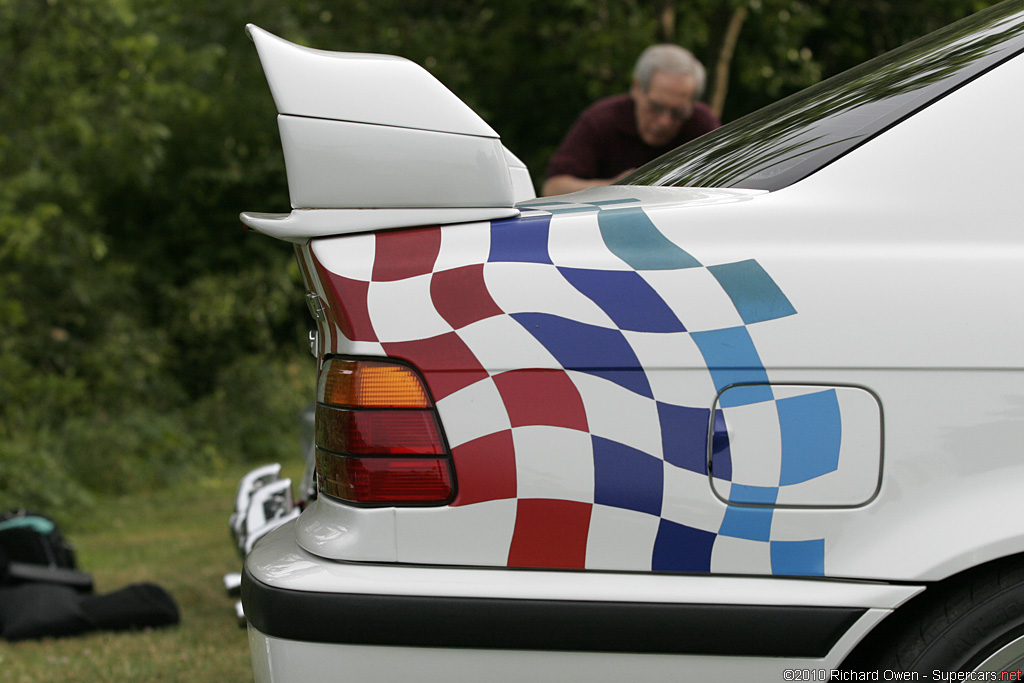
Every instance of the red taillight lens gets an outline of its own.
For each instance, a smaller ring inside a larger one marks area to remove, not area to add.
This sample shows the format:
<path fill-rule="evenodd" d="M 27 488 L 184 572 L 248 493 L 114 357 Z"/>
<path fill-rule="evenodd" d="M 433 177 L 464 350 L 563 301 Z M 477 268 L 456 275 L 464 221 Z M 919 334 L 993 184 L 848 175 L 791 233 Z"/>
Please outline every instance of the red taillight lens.
<path fill-rule="evenodd" d="M 319 447 L 328 451 L 356 455 L 423 454 L 443 455 L 444 451 L 432 411 L 420 411 L 350 410 L 318 405 L 316 412 L 316 440 Z"/>
<path fill-rule="evenodd" d="M 375 360 L 330 359 L 326 362 L 320 376 L 316 416 L 317 476 L 320 493 L 355 504 L 375 505 L 442 504 L 451 500 L 455 489 L 451 459 L 440 430 L 437 415 L 422 379 L 411 367 L 396 362 Z"/>
<path fill-rule="evenodd" d="M 327 495 L 344 500 L 365 504 L 414 504 L 433 503 L 450 499 L 453 493 L 450 465 L 447 458 L 349 458 L 318 451 L 317 458 L 320 491 Z"/>

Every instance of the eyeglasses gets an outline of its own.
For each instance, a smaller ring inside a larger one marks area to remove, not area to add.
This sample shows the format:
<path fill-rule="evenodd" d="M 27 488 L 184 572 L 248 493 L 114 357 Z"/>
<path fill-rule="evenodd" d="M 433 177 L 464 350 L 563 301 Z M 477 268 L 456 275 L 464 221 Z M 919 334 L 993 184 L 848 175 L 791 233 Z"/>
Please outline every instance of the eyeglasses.
<path fill-rule="evenodd" d="M 645 103 L 650 113 L 657 117 L 667 114 L 673 119 L 679 121 L 686 120 L 691 115 L 692 109 L 690 106 L 677 108 L 671 107 L 653 100 L 644 93 Z"/>

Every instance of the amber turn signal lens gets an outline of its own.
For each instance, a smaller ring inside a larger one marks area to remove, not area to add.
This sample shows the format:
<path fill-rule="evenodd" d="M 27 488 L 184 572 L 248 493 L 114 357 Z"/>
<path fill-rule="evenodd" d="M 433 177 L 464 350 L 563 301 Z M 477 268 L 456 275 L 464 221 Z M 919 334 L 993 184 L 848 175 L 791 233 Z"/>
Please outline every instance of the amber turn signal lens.
<path fill-rule="evenodd" d="M 332 359 L 326 362 L 321 374 L 318 400 L 326 405 L 365 408 L 431 408 L 431 402 L 421 379 L 411 368 L 400 364 L 361 360 Z"/>

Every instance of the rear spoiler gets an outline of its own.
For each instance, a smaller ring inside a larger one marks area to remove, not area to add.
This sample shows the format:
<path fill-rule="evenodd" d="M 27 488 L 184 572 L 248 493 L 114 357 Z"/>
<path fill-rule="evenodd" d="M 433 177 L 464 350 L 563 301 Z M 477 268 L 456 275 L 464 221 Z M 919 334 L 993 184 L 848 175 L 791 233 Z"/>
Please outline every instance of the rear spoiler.
<path fill-rule="evenodd" d="M 241 220 L 248 227 L 284 240 L 301 242 L 312 237 L 397 227 L 500 219 L 519 215 L 515 203 L 535 197 L 527 167 L 506 149 L 492 128 L 425 69 L 406 59 L 394 56 L 321 51 L 297 45 L 250 24 L 246 29 L 255 44 L 277 108 L 292 211 L 288 214 L 242 213 Z"/>

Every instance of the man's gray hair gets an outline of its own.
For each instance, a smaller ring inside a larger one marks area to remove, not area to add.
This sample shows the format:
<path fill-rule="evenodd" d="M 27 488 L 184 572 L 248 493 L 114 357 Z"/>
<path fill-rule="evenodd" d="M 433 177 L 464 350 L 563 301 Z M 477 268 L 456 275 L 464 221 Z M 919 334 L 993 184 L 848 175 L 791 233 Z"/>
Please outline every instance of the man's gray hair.
<path fill-rule="evenodd" d="M 696 88 L 695 96 L 699 98 L 704 92 L 706 74 L 703 66 L 690 51 L 673 44 L 656 44 L 645 49 L 638 59 L 634 69 L 634 80 L 644 93 L 649 90 L 654 73 L 660 71 L 672 74 L 688 75 L 694 77 Z"/>

